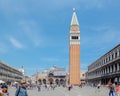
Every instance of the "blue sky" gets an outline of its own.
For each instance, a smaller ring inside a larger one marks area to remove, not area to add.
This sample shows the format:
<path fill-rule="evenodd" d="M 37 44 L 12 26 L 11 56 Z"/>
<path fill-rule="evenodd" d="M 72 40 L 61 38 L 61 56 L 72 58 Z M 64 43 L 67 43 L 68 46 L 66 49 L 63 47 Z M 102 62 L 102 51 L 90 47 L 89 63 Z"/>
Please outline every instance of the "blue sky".
<path fill-rule="evenodd" d="M 73 9 L 75 6 L 78 19 L 80 25 L 81 45 L 81 70 L 87 70 L 87 66 L 103 55 L 118 44 L 120 43 L 120 0 L 64 0 L 0 0 L 0 59 L 6 63 L 17 68 L 24 67 L 26 71 L 26 75 L 30 75 L 36 72 L 36 70 L 41 70 L 48 69 L 54 65 L 61 67 L 65 67 L 69 70 L 69 29 L 73 11 Z"/>

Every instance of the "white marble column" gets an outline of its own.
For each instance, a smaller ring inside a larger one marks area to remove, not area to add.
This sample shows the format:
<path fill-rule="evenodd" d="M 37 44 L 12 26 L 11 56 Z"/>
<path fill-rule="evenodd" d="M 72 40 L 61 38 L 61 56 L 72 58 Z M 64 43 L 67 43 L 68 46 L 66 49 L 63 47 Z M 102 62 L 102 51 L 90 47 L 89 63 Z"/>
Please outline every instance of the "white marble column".
<path fill-rule="evenodd" d="M 103 69 L 103 74 L 105 74 L 105 69 Z"/>
<path fill-rule="evenodd" d="M 110 72 L 112 72 L 112 66 L 110 66 Z"/>
<path fill-rule="evenodd" d="M 107 73 L 109 73 L 109 67 L 107 67 Z"/>
<path fill-rule="evenodd" d="M 104 74 L 104 68 L 102 71 L 102 74 Z"/>
<path fill-rule="evenodd" d="M 119 81 L 118 80 L 117 76 L 114 81 L 115 82 Z"/>
<path fill-rule="evenodd" d="M 113 60 L 115 57 L 115 52 L 113 52 Z"/>
<path fill-rule="evenodd" d="M 107 61 L 106 60 L 106 56 L 105 59 L 105 65 Z"/>
<path fill-rule="evenodd" d="M 112 54 L 110 54 L 110 62 L 112 59 Z"/>
<path fill-rule="evenodd" d="M 102 61 L 102 65 L 104 65 L 104 58 Z"/>
<path fill-rule="evenodd" d="M 120 53 L 119 54 L 119 49 L 117 49 L 117 57 L 119 57 Z"/>
<path fill-rule="evenodd" d="M 117 63 L 117 71 L 119 71 L 119 63 Z"/>
<path fill-rule="evenodd" d="M 105 69 L 105 75 L 106 73 L 106 67 Z"/>

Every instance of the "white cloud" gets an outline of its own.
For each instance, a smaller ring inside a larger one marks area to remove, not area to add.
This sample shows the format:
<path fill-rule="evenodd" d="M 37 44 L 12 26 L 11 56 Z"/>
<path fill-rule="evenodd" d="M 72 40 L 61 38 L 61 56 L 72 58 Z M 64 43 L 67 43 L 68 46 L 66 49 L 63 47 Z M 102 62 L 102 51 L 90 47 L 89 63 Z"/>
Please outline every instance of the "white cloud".
<path fill-rule="evenodd" d="M 9 37 L 9 40 L 13 46 L 20 49 L 24 48 L 23 43 L 22 45 L 19 41 L 12 37 Z"/>
<path fill-rule="evenodd" d="M 39 31 L 41 30 L 37 28 L 39 28 L 36 22 L 31 20 L 21 20 L 22 21 L 18 22 L 18 25 L 20 28 L 22 35 L 24 35 L 28 38 L 26 39 L 30 39 L 28 40 L 33 43 L 35 47 L 36 45 L 36 47 L 40 46 L 41 42 L 42 44 L 43 38 L 40 38 L 43 36 L 40 36 L 40 32 Z"/>

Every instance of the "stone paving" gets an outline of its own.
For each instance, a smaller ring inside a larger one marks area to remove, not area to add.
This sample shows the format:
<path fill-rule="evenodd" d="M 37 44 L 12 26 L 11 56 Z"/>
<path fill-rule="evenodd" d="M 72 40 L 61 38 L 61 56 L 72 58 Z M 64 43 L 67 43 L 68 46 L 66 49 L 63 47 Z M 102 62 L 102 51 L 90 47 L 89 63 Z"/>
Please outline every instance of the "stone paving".
<path fill-rule="evenodd" d="M 55 88 L 55 90 L 51 90 L 50 88 L 50 90 L 44 89 L 42 87 L 42 89 L 39 93 L 35 87 L 33 90 L 28 90 L 27 93 L 28 91 L 28 96 L 108 96 L 109 91 L 108 88 L 104 87 L 102 87 L 99 89 L 87 86 L 86 86 L 82 88 L 78 87 L 72 87 L 74 88 L 70 90 L 72 91 L 70 91 L 69 92 L 67 88 L 59 87 Z M 16 89 L 14 88 L 9 88 L 9 90 L 10 96 L 14 96 L 15 92 Z"/>

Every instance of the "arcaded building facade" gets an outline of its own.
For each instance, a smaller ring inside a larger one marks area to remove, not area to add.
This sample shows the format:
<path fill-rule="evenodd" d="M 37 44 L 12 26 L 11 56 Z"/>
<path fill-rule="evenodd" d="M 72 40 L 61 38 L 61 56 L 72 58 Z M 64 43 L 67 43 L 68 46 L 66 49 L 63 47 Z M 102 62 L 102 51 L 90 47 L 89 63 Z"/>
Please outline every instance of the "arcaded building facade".
<path fill-rule="evenodd" d="M 18 82 L 23 79 L 23 75 L 22 72 L 21 72 L 18 70 L 8 65 L 1 61 L 0 62 L 0 80 L 2 80 L 6 82 L 10 82 L 9 83 L 17 81 Z"/>
<path fill-rule="evenodd" d="M 88 66 L 88 70 L 86 74 L 87 78 L 86 76 L 86 81 L 89 83 L 96 83 L 107 84 L 109 82 L 113 83 L 115 82 L 120 83 L 120 44 L 118 45 L 114 48 L 101 57 L 90 65 Z"/>
<path fill-rule="evenodd" d="M 75 9 L 73 12 L 73 14 L 70 27 L 70 51 L 69 56 L 70 70 L 70 78 L 69 83 L 73 85 L 79 85 L 80 83 L 80 36 L 79 25 L 76 13 Z"/>
<path fill-rule="evenodd" d="M 62 85 L 66 85 L 68 81 L 66 69 L 64 68 L 60 68 L 56 66 L 54 66 L 49 70 L 45 70 L 42 72 L 38 72 L 37 77 L 38 78 L 36 78 L 35 74 L 34 77 L 35 75 L 34 82 L 37 80 L 39 82 L 37 83 L 44 84 L 53 84 Z"/>

